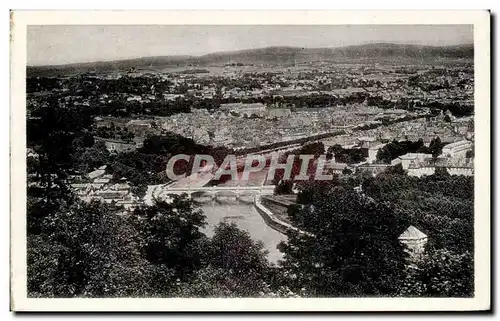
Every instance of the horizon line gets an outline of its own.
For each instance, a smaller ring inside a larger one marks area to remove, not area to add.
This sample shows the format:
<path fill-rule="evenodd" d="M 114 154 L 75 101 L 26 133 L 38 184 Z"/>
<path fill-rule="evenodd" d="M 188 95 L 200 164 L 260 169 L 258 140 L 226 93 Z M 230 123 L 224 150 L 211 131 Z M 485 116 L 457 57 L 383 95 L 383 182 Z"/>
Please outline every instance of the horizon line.
<path fill-rule="evenodd" d="M 121 61 L 128 61 L 133 60 L 160 57 L 197 58 L 212 54 L 233 53 L 244 51 L 274 48 L 291 48 L 314 49 L 331 49 L 353 47 L 375 44 L 398 45 L 407 45 L 427 47 L 451 47 L 469 45 L 474 45 L 474 42 L 445 45 L 430 45 L 414 43 L 396 42 L 366 42 L 355 45 L 351 45 L 328 47 L 313 47 L 297 46 L 275 45 L 253 48 L 248 48 L 229 50 L 225 50 L 196 54 L 172 54 L 148 56 L 141 56 L 127 57 L 108 60 L 96 60 L 72 62 L 59 64 L 31 64 L 33 65 L 26 64 L 26 68 L 33 67 L 61 67 L 82 64 L 86 64 L 109 63 Z"/>

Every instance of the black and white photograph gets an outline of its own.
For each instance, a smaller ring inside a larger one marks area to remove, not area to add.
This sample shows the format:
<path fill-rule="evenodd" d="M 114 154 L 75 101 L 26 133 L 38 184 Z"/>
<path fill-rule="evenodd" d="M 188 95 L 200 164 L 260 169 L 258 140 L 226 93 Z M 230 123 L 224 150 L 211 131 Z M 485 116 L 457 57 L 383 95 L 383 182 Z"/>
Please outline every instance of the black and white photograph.
<path fill-rule="evenodd" d="M 467 301 L 482 299 L 479 309 L 489 309 L 489 69 L 478 72 L 478 57 L 489 57 L 489 43 L 478 46 L 476 20 L 489 32 L 488 12 L 471 12 L 474 22 L 453 21 L 425 23 L 421 11 L 422 23 L 347 23 L 217 23 L 160 23 L 102 23 L 89 17 L 86 23 L 28 23 L 23 30 L 24 65 L 16 64 L 19 95 L 25 105 L 10 121 L 23 123 L 11 138 L 12 164 L 27 180 L 10 180 L 17 185 L 11 215 L 23 236 L 15 255 L 23 268 L 11 282 L 31 302 L 46 299 L 168 299 L 246 299 L 293 299 L 293 303 L 311 299 L 353 299 L 352 311 L 363 309 L 363 299 L 456 299 L 467 309 Z M 327 304 L 321 310 L 345 309 Z M 404 309 L 412 310 L 411 300 Z"/>

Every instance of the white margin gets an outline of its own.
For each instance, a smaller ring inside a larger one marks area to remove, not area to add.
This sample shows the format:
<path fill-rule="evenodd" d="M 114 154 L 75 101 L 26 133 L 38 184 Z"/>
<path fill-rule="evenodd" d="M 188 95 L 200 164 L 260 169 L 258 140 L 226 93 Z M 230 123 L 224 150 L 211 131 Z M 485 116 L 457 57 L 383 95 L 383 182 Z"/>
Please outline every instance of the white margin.
<path fill-rule="evenodd" d="M 490 308 L 490 159 L 490 18 L 488 11 L 321 11 L 52 11 L 17 11 L 13 13 L 11 37 L 11 177 L 11 308 L 15 311 L 429 311 L 453 311 L 484 310 Z M 28 24 L 33 25 L 56 24 L 116 24 L 120 25 L 137 24 L 147 25 L 156 24 L 217 24 L 221 25 L 242 24 L 474 24 L 475 68 L 475 138 L 476 144 L 475 195 L 475 297 L 466 299 L 446 298 L 365 298 L 299 299 L 76 299 L 27 299 L 26 290 L 26 155 L 25 121 L 26 99 L 25 87 L 26 67 L 26 28 Z"/>

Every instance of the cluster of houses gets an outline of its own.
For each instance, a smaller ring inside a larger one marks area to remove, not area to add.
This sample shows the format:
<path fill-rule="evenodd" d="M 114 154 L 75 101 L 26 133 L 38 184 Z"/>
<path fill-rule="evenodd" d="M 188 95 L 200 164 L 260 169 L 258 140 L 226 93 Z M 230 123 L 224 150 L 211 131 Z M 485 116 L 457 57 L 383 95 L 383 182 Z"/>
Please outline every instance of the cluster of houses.
<path fill-rule="evenodd" d="M 450 175 L 455 175 L 474 176 L 474 163 L 473 158 L 467 153 L 473 150 L 473 142 L 466 140 L 461 141 L 449 144 L 443 147 L 442 152 L 436 159 L 431 156 L 433 155 L 416 153 L 412 154 L 408 154 L 401 156 L 403 170 L 406 170 L 409 176 L 415 176 L 420 177 L 424 175 L 430 175 L 434 174 L 437 167 L 445 168 Z"/>
<path fill-rule="evenodd" d="M 131 143 L 120 140 L 108 138 L 94 137 L 95 141 L 98 142 L 103 142 L 107 150 L 111 152 L 128 152 L 132 151 L 141 146 L 140 144 L 135 143 Z"/>
<path fill-rule="evenodd" d="M 362 147 L 368 149 L 368 156 L 366 161 L 358 164 L 351 164 L 335 163 L 335 159 L 332 159 L 328 165 L 328 168 L 332 169 L 333 173 L 342 174 L 347 168 L 352 172 L 364 170 L 370 172 L 375 176 L 389 168 L 400 164 L 409 176 L 415 176 L 420 177 L 424 175 L 431 175 L 435 173 L 436 167 L 445 168 L 450 175 L 455 175 L 474 176 L 474 160 L 473 153 L 474 145 L 472 141 L 468 140 L 461 140 L 444 146 L 440 155 L 434 158 L 432 154 L 420 153 L 408 153 L 392 160 L 390 164 L 382 164 L 377 161 L 377 154 L 387 143 L 381 143 L 374 138 L 366 137 L 357 139 L 356 144 L 343 144 L 342 148 L 358 148 Z M 327 149 L 332 143 L 331 141 L 329 145 L 325 144 Z"/>
<path fill-rule="evenodd" d="M 86 202 L 90 202 L 93 200 L 98 200 L 112 205 L 118 208 L 122 208 L 127 211 L 132 211 L 143 203 L 141 199 L 140 199 L 132 193 L 130 184 L 124 179 L 114 183 L 112 174 L 106 174 L 106 167 L 105 165 L 89 173 L 86 178 L 87 182 L 73 183 L 70 186 L 79 198 Z"/>

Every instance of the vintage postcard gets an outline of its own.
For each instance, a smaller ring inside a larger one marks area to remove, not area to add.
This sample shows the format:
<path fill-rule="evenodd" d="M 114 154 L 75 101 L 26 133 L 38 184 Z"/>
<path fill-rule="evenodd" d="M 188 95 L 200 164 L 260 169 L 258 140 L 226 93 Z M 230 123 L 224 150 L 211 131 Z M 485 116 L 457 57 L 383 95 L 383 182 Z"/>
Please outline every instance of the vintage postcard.
<path fill-rule="evenodd" d="M 11 309 L 15 311 L 484 311 L 490 309 L 490 12 L 482 11 L 12 11 L 11 22 Z"/>

